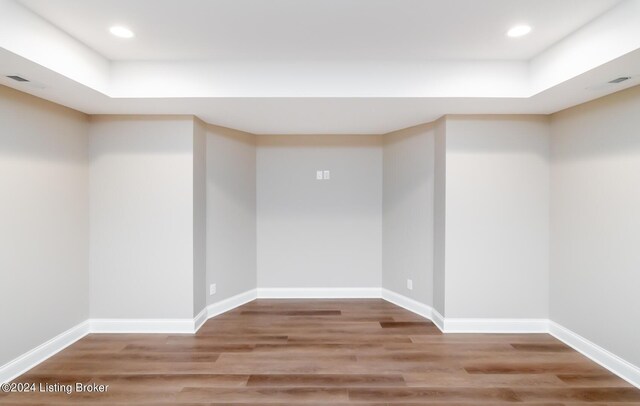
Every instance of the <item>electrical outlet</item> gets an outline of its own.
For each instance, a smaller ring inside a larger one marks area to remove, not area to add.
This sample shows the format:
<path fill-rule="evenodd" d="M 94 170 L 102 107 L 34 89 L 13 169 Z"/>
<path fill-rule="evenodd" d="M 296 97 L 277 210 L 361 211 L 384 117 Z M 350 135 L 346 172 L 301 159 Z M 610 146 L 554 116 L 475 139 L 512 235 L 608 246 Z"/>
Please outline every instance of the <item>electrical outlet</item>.
<path fill-rule="evenodd" d="M 407 287 L 409 290 L 413 290 L 413 283 L 411 279 L 407 279 Z"/>
<path fill-rule="evenodd" d="M 209 291 L 210 295 L 214 295 L 216 293 L 217 289 L 216 284 L 210 284 L 210 288 Z"/>
<path fill-rule="evenodd" d="M 323 176 L 325 180 L 329 180 L 330 178 L 330 171 L 328 170 L 324 170 L 324 176 Z"/>

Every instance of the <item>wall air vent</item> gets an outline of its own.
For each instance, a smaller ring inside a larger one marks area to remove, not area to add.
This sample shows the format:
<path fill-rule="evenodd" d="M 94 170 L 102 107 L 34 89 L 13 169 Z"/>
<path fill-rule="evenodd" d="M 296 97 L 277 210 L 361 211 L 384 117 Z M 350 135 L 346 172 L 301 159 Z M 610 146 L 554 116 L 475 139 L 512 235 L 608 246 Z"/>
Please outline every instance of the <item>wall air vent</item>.
<path fill-rule="evenodd" d="M 616 84 L 617 84 L 625 81 L 630 79 L 632 77 L 628 77 L 629 76 L 625 77 L 620 77 L 610 81 L 607 83 Z"/>
<path fill-rule="evenodd" d="M 8 75 L 7 77 L 16 81 L 21 82 L 29 82 L 29 80 L 17 75 Z"/>

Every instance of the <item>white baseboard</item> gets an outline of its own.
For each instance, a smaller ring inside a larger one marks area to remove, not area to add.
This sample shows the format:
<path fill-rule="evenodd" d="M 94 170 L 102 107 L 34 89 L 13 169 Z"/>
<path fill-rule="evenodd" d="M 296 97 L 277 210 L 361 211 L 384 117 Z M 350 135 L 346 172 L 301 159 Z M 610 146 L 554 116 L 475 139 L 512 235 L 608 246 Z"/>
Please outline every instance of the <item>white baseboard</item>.
<path fill-rule="evenodd" d="M 258 296 L 257 289 L 252 289 L 247 291 L 213 304 L 208 305 L 206 309 L 207 311 L 207 319 L 211 318 L 245 304 L 251 301 L 256 299 Z M 201 326 L 197 326 L 196 331 Z"/>
<path fill-rule="evenodd" d="M 481 333 L 504 334 L 541 333 L 548 333 L 548 319 L 532 319 L 482 318 L 444 318 L 444 331 L 447 333 Z"/>
<path fill-rule="evenodd" d="M 91 333 L 141 333 L 178 334 L 190 334 L 194 332 L 194 319 L 188 318 L 183 319 L 90 319 L 91 329 Z"/>
<path fill-rule="evenodd" d="M 314 298 L 322 299 L 339 298 L 381 298 L 381 288 L 257 288 L 257 298 L 274 299 Z"/>
<path fill-rule="evenodd" d="M 5 383 L 11 381 L 24 373 L 62 350 L 90 333 L 90 324 L 88 320 L 75 326 L 44 343 L 15 359 L 0 367 L 0 383 Z"/>
<path fill-rule="evenodd" d="M 256 289 L 251 290 L 223 300 L 219 302 L 209 305 L 199 313 L 192 319 L 188 318 L 182 319 L 90 319 L 91 333 L 152 333 L 175 334 L 193 334 L 209 319 L 253 300 L 257 297 Z"/>
<path fill-rule="evenodd" d="M 387 301 L 412 312 L 433 321 L 434 317 L 434 310 L 432 307 L 400 294 L 390 290 L 386 289 L 382 289 L 381 294 L 382 299 Z M 438 326 L 441 330 L 440 326 Z"/>
<path fill-rule="evenodd" d="M 576 333 L 552 321 L 549 321 L 549 333 L 556 338 L 610 371 L 640 389 L 640 368 L 626 361 Z"/>
<path fill-rule="evenodd" d="M 206 307 L 200 311 L 194 318 L 193 323 L 193 333 L 197 332 L 200 328 L 208 319 L 208 308 Z"/>
<path fill-rule="evenodd" d="M 439 328 L 441 332 L 445 333 L 445 319 L 436 309 L 432 309 L 432 317 L 431 319 L 435 325 Z"/>
<path fill-rule="evenodd" d="M 382 289 L 382 298 L 390 302 L 428 319 L 434 322 L 439 329 L 446 333 L 544 333 L 548 332 L 548 321 L 545 319 L 497 319 L 475 318 L 445 318 L 432 307 L 400 294 L 387 289 Z"/>

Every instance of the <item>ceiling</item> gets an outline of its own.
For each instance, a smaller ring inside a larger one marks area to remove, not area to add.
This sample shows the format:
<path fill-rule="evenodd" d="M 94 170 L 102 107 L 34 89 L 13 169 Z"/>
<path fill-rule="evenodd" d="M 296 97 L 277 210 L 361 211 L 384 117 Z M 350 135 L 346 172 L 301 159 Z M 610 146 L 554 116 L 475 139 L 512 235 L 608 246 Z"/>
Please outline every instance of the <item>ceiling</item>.
<path fill-rule="evenodd" d="M 19 0 L 28 8 L 111 60 L 278 59 L 290 60 L 309 59 L 368 59 L 372 60 L 419 59 L 529 59 L 615 5 L 617 0 L 289 0 Z M 535 34 L 519 41 L 510 40 L 503 35 L 511 26 L 524 21 L 535 28 Z M 136 33 L 135 41 L 115 40 L 106 29 L 115 24 L 130 26 Z"/>
<path fill-rule="evenodd" d="M 90 114 L 193 114 L 210 123 L 260 134 L 378 134 L 434 120 L 445 114 L 548 114 L 640 83 L 640 0 L 207 0 L 0 0 L 0 83 Z M 509 39 L 505 34 L 513 24 L 528 23 L 534 28 L 529 36 Z M 137 34 L 129 40 L 112 37 L 107 28 L 115 24 L 127 25 Z M 5 77 L 17 74 L 32 81 L 20 84 Z M 624 75 L 630 79 L 614 86 L 607 81 Z"/>

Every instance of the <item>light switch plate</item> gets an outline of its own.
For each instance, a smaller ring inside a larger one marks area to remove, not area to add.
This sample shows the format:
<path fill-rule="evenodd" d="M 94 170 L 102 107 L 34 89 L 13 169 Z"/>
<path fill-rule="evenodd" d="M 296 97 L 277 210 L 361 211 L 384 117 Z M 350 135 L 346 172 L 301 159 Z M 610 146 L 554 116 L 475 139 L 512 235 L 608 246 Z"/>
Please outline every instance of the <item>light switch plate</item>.
<path fill-rule="evenodd" d="M 323 171 L 319 170 L 318 170 L 316 174 L 316 179 L 318 180 L 322 180 L 323 178 Z"/>
<path fill-rule="evenodd" d="M 330 171 L 328 170 L 324 170 L 324 178 L 325 180 L 329 180 L 330 178 Z"/>

